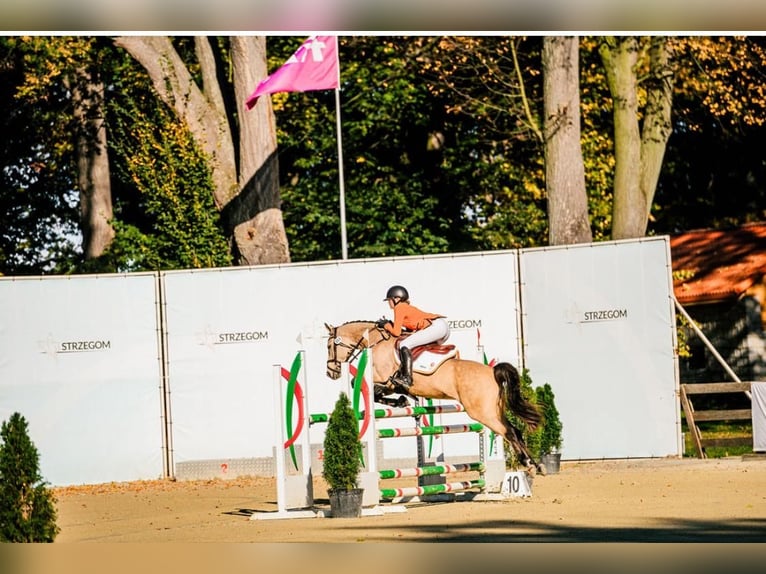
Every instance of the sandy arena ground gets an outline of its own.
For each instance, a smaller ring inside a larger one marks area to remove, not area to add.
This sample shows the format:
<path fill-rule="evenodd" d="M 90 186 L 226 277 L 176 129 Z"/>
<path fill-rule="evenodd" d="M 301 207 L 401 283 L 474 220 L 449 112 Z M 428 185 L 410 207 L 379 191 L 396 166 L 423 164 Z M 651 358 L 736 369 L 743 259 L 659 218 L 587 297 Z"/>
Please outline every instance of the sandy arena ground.
<path fill-rule="evenodd" d="M 766 542 L 766 457 L 735 457 L 723 459 L 665 459 L 562 463 L 560 473 L 534 478 L 531 497 L 489 502 L 420 503 L 408 505 L 406 512 L 350 519 L 317 518 L 285 520 L 250 520 L 250 514 L 276 511 L 276 487 L 273 479 L 254 477 L 207 481 L 153 481 L 56 488 L 59 531 L 56 543 L 143 543 L 216 543 L 462 542 Z M 317 478 L 315 488 L 318 506 L 329 508 L 325 485 Z"/>

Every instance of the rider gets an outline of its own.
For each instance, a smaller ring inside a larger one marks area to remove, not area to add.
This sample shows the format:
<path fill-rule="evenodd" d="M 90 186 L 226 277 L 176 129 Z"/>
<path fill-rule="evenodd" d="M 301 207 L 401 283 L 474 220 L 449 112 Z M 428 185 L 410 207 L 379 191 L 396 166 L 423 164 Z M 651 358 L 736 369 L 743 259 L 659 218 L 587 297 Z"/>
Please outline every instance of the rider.
<path fill-rule="evenodd" d="M 412 348 L 434 342 L 443 343 L 449 337 L 450 331 L 448 322 L 443 315 L 425 312 L 414 306 L 409 301 L 409 294 L 406 288 L 397 284 L 389 288 L 384 299 L 394 311 L 394 319 L 393 324 L 384 318 L 375 323 L 395 337 L 402 335 L 404 327 L 411 334 L 400 342 L 400 358 L 401 366 L 393 381 L 408 389 L 412 383 Z"/>

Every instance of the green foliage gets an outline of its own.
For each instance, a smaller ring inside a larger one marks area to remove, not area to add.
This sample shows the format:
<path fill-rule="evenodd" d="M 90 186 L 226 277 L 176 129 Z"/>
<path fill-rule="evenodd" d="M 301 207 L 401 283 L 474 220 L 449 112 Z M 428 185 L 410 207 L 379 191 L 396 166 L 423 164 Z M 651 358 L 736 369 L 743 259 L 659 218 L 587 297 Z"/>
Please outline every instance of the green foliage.
<path fill-rule="evenodd" d="M 3 422 L 0 434 L 2 441 L 0 445 L 0 542 L 53 542 L 59 531 L 56 521 L 55 496 L 46 486 L 39 472 L 39 460 L 38 451 L 28 435 L 28 425 L 24 417 L 17 413 L 13 413 L 8 421 Z"/>
<path fill-rule="evenodd" d="M 0 273 L 8 275 L 31 275 L 67 271 L 77 259 L 78 217 L 76 183 L 76 171 L 72 156 L 71 115 L 68 98 L 60 83 L 52 85 L 47 76 L 58 75 L 68 52 L 57 57 L 54 50 L 43 49 L 46 42 L 43 38 L 26 39 L 4 36 L 0 41 L 0 127 L 3 135 L 0 139 Z M 57 42 L 65 49 L 68 43 L 61 37 Z"/>
<path fill-rule="evenodd" d="M 143 70 L 107 36 L 22 36 L 0 38 L 0 123 L 4 134 L 0 151 L 0 273 L 12 275 L 224 266 L 232 264 L 226 231 L 221 228 L 204 157 L 159 101 Z M 544 149 L 538 134 L 542 109 L 541 36 L 341 36 L 340 37 L 342 142 L 349 256 L 359 258 L 529 247 L 547 244 L 547 228 Z M 685 229 L 727 226 L 766 218 L 766 175 L 761 158 L 766 141 L 766 90 L 761 80 L 766 63 L 766 41 L 761 37 L 674 37 L 673 129 L 650 214 L 649 234 L 672 233 Z M 271 95 L 277 118 L 282 209 L 293 262 L 340 259 L 339 173 L 334 93 L 325 90 Z M 107 87 L 107 120 L 116 240 L 102 259 L 82 265 L 78 246 L 79 210 L 70 95 L 66 79 L 81 66 L 94 71 Z M 599 37 L 583 36 L 580 42 L 580 94 L 583 156 L 591 227 L 595 241 L 610 239 L 614 156 L 612 104 L 598 52 Z M 280 67 L 306 37 L 268 37 L 269 72 Z M 172 38 L 195 81 L 203 80 L 191 37 Z M 231 85 L 227 39 L 216 37 L 222 84 Z M 647 100 L 643 74 L 639 72 L 639 102 Z M 236 128 L 238 111 L 231 112 L 230 124 Z"/>
<path fill-rule="evenodd" d="M 115 226 L 116 238 L 98 264 L 114 271 L 132 271 L 183 268 L 201 268 L 231 265 L 230 249 L 220 222 L 220 215 L 214 204 L 212 179 L 205 157 L 195 144 L 189 131 L 162 105 L 142 93 L 139 79 L 134 85 L 126 81 L 122 98 L 111 103 L 113 138 L 109 141 L 116 154 L 115 170 L 124 184 L 116 187 Z"/>
<path fill-rule="evenodd" d="M 710 446 L 704 447 L 705 456 L 711 459 L 745 455 L 753 453 L 752 436 L 753 430 L 751 421 L 743 420 L 736 420 L 732 421 L 699 421 L 697 427 L 705 439 L 728 439 L 737 438 L 749 443 L 744 445 Z M 684 435 L 684 457 L 691 458 L 698 458 L 699 456 L 694 440 L 684 413 L 682 411 L 682 431 Z"/>
<path fill-rule="evenodd" d="M 550 384 L 546 383 L 535 388 L 537 405 L 542 415 L 542 422 L 539 428 L 534 432 L 539 433 L 539 456 L 559 451 L 562 446 L 563 439 L 562 435 L 563 427 L 558 410 L 555 404 L 555 397 Z"/>
<path fill-rule="evenodd" d="M 359 439 L 359 431 L 358 422 L 347 395 L 341 392 L 329 419 L 324 441 L 324 448 L 323 475 L 331 490 L 350 490 L 356 488 L 358 475 L 361 468 L 361 443 Z"/>
<path fill-rule="evenodd" d="M 521 136 L 500 135 L 492 116 L 468 113 L 456 107 L 454 93 L 446 89 L 428 63 L 446 56 L 434 38 L 373 36 L 341 38 L 341 115 L 346 213 L 349 254 L 353 258 L 431 254 L 538 245 L 546 238 L 545 202 L 541 177 L 541 152 Z M 339 182 L 334 94 L 310 92 L 274 95 L 280 151 L 280 177 L 285 221 L 293 261 L 331 259 L 340 256 Z M 279 58 L 270 64 L 270 70 L 283 61 L 299 45 L 299 39 L 269 38 L 269 53 L 279 52 Z"/>
<path fill-rule="evenodd" d="M 542 416 L 541 422 L 535 430 L 531 431 L 522 420 L 509 411 L 505 414 L 512 424 L 521 430 L 523 438 L 533 458 L 538 461 L 542 455 L 560 450 L 563 443 L 563 426 L 555 402 L 555 398 L 552 388 L 548 383 L 535 387 L 528 369 L 524 368 L 520 374 L 520 390 L 523 397 L 536 405 Z M 508 467 L 515 468 L 518 463 L 515 452 L 508 452 Z"/>

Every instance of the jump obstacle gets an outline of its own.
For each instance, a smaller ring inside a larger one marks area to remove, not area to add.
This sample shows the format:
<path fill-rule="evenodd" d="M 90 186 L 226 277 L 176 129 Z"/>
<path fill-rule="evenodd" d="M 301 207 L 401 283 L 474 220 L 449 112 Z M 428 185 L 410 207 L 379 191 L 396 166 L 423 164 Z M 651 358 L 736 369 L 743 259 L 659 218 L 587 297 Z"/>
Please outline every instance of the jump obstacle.
<path fill-rule="evenodd" d="M 507 476 L 502 440 L 498 437 L 491 437 L 489 430 L 479 423 L 421 426 L 419 417 L 464 412 L 460 403 L 374 409 L 371 387 L 367 381 L 372 381 L 371 354 L 366 350 L 360 357 L 357 366 L 342 364 L 342 378 L 346 381 L 347 391 L 360 423 L 360 441 L 363 446 L 363 470 L 359 477 L 359 487 L 364 489 L 362 516 L 368 516 L 407 511 L 402 502 L 455 500 L 458 495 L 471 500 L 495 500 L 508 498 L 503 488 Z M 280 365 L 274 365 L 274 405 L 280 414 L 277 418 L 277 437 L 283 438 L 275 448 L 278 511 L 252 514 L 251 520 L 265 519 L 327 517 L 328 512 L 315 506 L 313 492 L 310 425 L 329 422 L 330 413 L 308 414 L 308 400 L 305 370 L 305 351 L 299 351 L 289 371 Z M 423 438 L 456 433 L 477 433 L 479 440 L 479 462 L 448 464 L 442 461 L 428 463 L 424 454 Z M 399 437 L 417 437 L 417 467 L 377 470 L 377 440 Z M 412 428 L 377 429 L 376 420 L 416 416 L 416 426 Z M 380 481 L 406 477 L 418 477 L 418 486 L 399 488 L 381 488 Z M 446 474 L 478 472 L 480 478 L 446 483 Z M 300 445 L 301 460 L 299 465 L 295 449 Z M 297 417 L 292 416 L 295 405 L 298 409 Z M 394 504 L 381 506 L 383 500 Z M 297 418 L 297 426 L 293 428 L 293 418 Z M 291 472 L 287 470 L 288 462 L 292 464 Z"/>

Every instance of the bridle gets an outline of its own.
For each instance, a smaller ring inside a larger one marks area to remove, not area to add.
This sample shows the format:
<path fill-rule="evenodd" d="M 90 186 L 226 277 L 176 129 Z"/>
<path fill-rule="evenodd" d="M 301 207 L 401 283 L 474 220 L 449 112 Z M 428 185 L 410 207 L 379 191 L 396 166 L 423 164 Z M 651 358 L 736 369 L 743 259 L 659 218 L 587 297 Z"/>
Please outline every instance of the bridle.
<path fill-rule="evenodd" d="M 329 335 L 329 341 L 333 344 L 329 345 L 329 357 L 327 361 L 327 371 L 335 375 L 340 376 L 341 372 L 341 363 L 348 362 L 352 362 L 367 348 L 371 349 L 380 343 L 391 338 L 391 335 L 383 328 L 373 325 L 381 336 L 379 340 L 369 345 L 366 343 L 367 337 L 363 334 L 356 343 L 352 345 L 344 341 L 337 333 L 339 327 L 333 327 Z M 340 359 L 338 355 L 338 350 L 339 346 L 349 350 L 345 358 Z"/>

